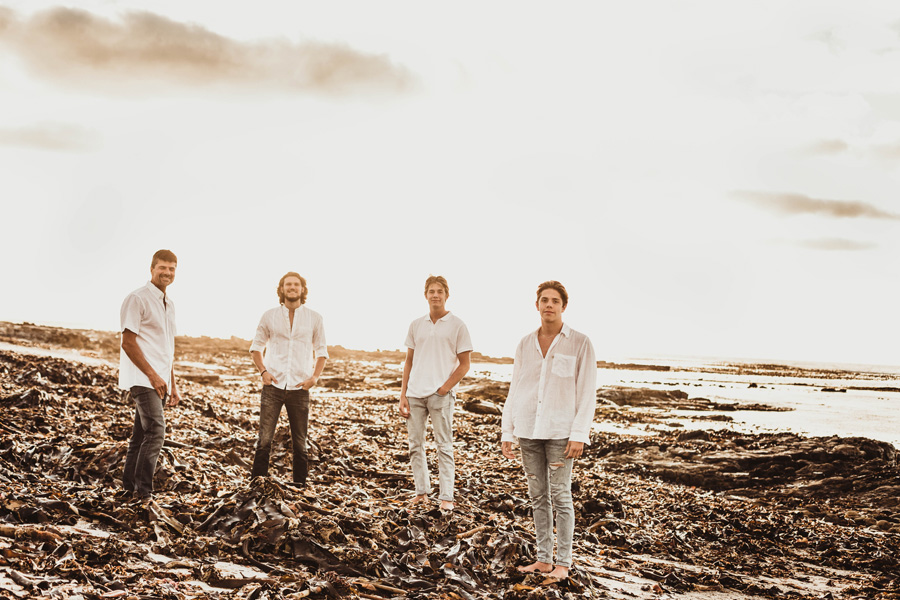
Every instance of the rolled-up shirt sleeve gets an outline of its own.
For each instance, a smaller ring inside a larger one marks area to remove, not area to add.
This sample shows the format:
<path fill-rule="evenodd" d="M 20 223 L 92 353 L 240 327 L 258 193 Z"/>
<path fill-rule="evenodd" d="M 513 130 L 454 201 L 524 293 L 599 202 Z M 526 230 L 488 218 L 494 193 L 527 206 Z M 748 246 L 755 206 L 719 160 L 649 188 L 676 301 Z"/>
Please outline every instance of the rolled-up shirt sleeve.
<path fill-rule="evenodd" d="M 259 323 L 253 340 L 251 344 L 250 351 L 251 352 L 257 351 L 262 352 L 265 348 L 269 338 L 269 330 L 266 323 L 266 319 L 267 315 L 264 314 Z"/>
<path fill-rule="evenodd" d="M 597 372 L 597 365 L 594 350 L 589 339 L 585 337 L 579 356 L 576 375 L 576 408 L 569 439 L 571 441 L 589 443 L 590 439 L 590 432 L 596 408 Z"/>
<path fill-rule="evenodd" d="M 320 317 L 316 322 L 313 332 L 313 345 L 316 358 L 328 358 L 327 344 L 325 336 L 324 321 Z"/>

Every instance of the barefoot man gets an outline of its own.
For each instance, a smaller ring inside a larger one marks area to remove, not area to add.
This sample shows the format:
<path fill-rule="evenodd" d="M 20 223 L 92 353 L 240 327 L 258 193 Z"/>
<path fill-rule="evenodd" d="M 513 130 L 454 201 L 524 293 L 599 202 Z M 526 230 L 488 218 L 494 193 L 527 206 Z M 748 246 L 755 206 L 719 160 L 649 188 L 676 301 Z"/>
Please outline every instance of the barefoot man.
<path fill-rule="evenodd" d="M 293 483 L 305 485 L 308 475 L 308 461 L 307 442 L 310 399 L 309 391 L 317 382 L 324 368 L 328 355 L 323 320 L 320 314 L 304 306 L 308 293 L 306 280 L 296 272 L 288 272 L 280 280 L 276 291 L 281 305 L 265 312 L 261 318 L 249 352 L 260 374 L 262 383 L 259 433 L 250 477 L 268 475 L 270 453 L 278 421 L 283 405 L 286 409 L 290 426 L 293 452 L 292 463 Z"/>
<path fill-rule="evenodd" d="M 466 324 L 444 307 L 449 296 L 448 282 L 443 276 L 428 276 L 425 285 L 425 297 L 429 305 L 429 314 L 412 322 L 405 342 L 408 350 L 404 366 L 398 412 L 407 420 L 410 461 L 415 483 L 415 495 L 411 504 L 426 502 L 431 486 L 424 448 L 426 421 L 430 414 L 438 455 L 440 509 L 453 510 L 455 473 L 452 422 L 455 399 L 454 393 L 455 387 L 468 371 L 473 347 Z"/>
<path fill-rule="evenodd" d="M 130 293 L 123 302 L 120 313 L 122 336 L 120 358 L 119 387 L 126 390 L 135 405 L 135 416 L 132 435 L 126 455 L 122 487 L 128 493 L 132 493 L 142 502 L 149 502 L 153 491 L 153 479 L 159 454 L 164 443 L 166 429 L 164 406 L 175 406 L 181 399 L 174 377 L 175 313 L 174 303 L 167 295 L 167 287 L 174 282 L 177 260 L 175 254 L 169 250 L 159 250 L 153 255 L 151 263 L 151 280 L 144 286 Z"/>
<path fill-rule="evenodd" d="M 594 350 L 588 337 L 564 324 L 562 318 L 569 298 L 565 287 L 555 280 L 539 284 L 536 304 L 541 320 L 540 327 L 523 338 L 517 347 L 510 389 L 502 414 L 501 451 L 507 459 L 516 459 L 511 445 L 518 440 L 532 505 L 536 536 L 537 557 L 535 563 L 517 568 L 521 572 L 540 572 L 556 578 L 566 578 L 571 565 L 574 528 L 574 510 L 571 489 L 572 460 L 582 455 L 584 445 L 588 442 L 595 409 L 597 368 Z M 554 531 L 553 514 L 556 510 L 557 555 L 553 562 Z"/>

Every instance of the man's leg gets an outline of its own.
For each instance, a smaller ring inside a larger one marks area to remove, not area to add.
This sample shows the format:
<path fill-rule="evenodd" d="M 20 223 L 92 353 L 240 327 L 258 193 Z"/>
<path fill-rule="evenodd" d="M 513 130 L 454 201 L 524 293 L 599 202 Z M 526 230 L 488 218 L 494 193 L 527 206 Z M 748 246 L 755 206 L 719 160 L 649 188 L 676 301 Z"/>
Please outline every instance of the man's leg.
<path fill-rule="evenodd" d="M 285 404 L 290 425 L 292 440 L 292 471 L 294 483 L 305 484 L 308 476 L 308 463 L 307 442 L 310 396 L 308 390 L 301 389 L 288 392 Z"/>
<path fill-rule="evenodd" d="M 260 401 L 260 417 L 259 432 L 251 474 L 251 477 L 264 476 L 268 474 L 271 447 L 283 402 L 282 396 L 284 392 L 266 384 L 262 389 Z"/>
<path fill-rule="evenodd" d="M 135 385 L 131 390 L 143 435 L 135 458 L 134 475 L 134 486 L 135 492 L 139 498 L 148 498 L 152 495 L 153 487 L 153 480 L 159 454 L 164 442 L 166 428 L 163 407 L 163 401 L 154 389 Z"/>
<path fill-rule="evenodd" d="M 575 518 L 571 486 L 573 459 L 565 459 L 565 450 L 568 439 L 548 440 L 546 446 L 549 471 L 550 493 L 553 509 L 556 514 L 557 556 L 554 571 L 550 573 L 551 576 L 565 578 L 568 574 L 568 570 L 572 563 L 572 550 Z"/>
<path fill-rule="evenodd" d="M 441 508 L 447 510 L 453 510 L 455 475 L 455 469 L 453 439 L 453 418 L 455 399 L 451 391 L 445 396 L 433 395 L 427 399 L 429 414 L 431 418 L 436 445 L 439 471 L 439 479 Z"/>
<path fill-rule="evenodd" d="M 546 440 L 535 440 L 520 438 L 519 442 L 522 456 L 522 460 L 528 486 L 528 490 L 531 500 L 535 529 L 536 546 L 537 554 L 535 563 L 526 567 L 520 567 L 519 571 L 528 572 L 534 571 L 549 572 L 553 567 L 553 518 L 549 492 L 550 483 L 549 479 L 548 464 L 545 448 Z"/>
<path fill-rule="evenodd" d="M 430 478 L 425 455 L 424 442 L 427 414 L 427 399 L 409 397 L 410 415 L 407 422 L 410 463 L 414 481 L 416 500 L 424 499 L 430 493 Z"/>
<path fill-rule="evenodd" d="M 140 416 L 135 405 L 135 412 L 132 436 L 129 442 L 124 465 L 124 470 L 122 482 L 123 489 L 127 492 L 134 492 L 135 488 L 135 469 L 137 462 L 138 453 L 143 440 L 143 429 L 141 425 Z M 125 391 L 125 397 L 129 403 L 135 401 L 130 391 Z"/>

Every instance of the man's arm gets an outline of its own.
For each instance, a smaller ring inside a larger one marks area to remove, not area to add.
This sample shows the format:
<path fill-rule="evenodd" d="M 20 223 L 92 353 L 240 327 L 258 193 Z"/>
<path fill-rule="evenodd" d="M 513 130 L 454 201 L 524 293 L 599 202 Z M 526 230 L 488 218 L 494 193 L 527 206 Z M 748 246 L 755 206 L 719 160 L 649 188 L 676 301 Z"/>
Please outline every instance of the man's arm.
<path fill-rule="evenodd" d="M 313 375 L 309 378 L 301 383 L 299 387 L 306 390 L 311 389 L 317 382 L 323 370 L 327 359 L 323 356 L 317 357 Z"/>
<path fill-rule="evenodd" d="M 180 392 L 177 387 L 174 372 L 174 366 L 171 371 L 170 377 L 171 385 L 171 393 L 167 399 L 166 406 L 174 407 L 180 402 L 181 398 Z"/>
<path fill-rule="evenodd" d="M 578 458 L 583 452 L 584 445 L 590 440 L 590 431 L 596 408 L 596 390 L 597 370 L 595 354 L 590 340 L 586 338 L 584 344 L 580 350 L 576 370 L 576 395 L 575 399 L 576 409 L 565 453 L 565 458 Z"/>
<path fill-rule="evenodd" d="M 508 460 L 517 458 L 512 449 L 514 439 L 513 414 L 515 400 L 514 400 L 518 385 L 518 377 L 524 368 L 523 362 L 524 360 L 523 345 L 521 341 L 517 346 L 514 360 L 513 371 L 509 391 L 503 407 L 501 419 L 501 452 Z"/>
<path fill-rule="evenodd" d="M 143 373 L 147 376 L 153 388 L 161 399 L 165 397 L 168 390 L 166 382 L 159 376 L 146 359 L 144 354 L 137 342 L 137 334 L 127 329 L 123 329 L 121 347 L 132 362 Z"/>
<path fill-rule="evenodd" d="M 408 348 L 404 366 L 401 384 L 401 390 L 399 402 L 399 411 L 402 417 L 407 418 L 410 416 L 410 412 L 409 403 L 406 394 L 413 361 L 414 349 Z"/>
<path fill-rule="evenodd" d="M 470 358 L 471 350 L 457 354 L 459 364 L 444 384 L 437 390 L 437 394 L 442 396 L 447 395 L 450 391 L 466 374 L 470 367 Z"/>
<path fill-rule="evenodd" d="M 253 361 L 262 378 L 263 385 L 271 385 L 277 383 L 277 379 L 272 376 L 267 370 L 264 364 L 262 352 L 258 350 L 251 350 L 250 352 Z"/>

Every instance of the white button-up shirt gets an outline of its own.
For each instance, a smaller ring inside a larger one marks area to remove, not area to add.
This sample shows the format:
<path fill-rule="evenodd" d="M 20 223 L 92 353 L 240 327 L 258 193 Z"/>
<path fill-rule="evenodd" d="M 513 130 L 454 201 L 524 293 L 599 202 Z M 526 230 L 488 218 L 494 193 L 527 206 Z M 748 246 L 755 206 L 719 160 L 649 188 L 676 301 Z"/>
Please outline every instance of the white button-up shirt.
<path fill-rule="evenodd" d="M 323 320 L 320 314 L 302 305 L 295 310 L 292 328 L 288 308 L 281 305 L 265 312 L 261 318 L 250 351 L 264 351 L 263 362 L 266 369 L 277 381 L 275 387 L 282 389 L 297 389 L 301 383 L 313 375 L 316 357 L 328 357 Z"/>
<path fill-rule="evenodd" d="M 436 393 L 459 365 L 458 354 L 471 351 L 473 347 L 467 327 L 461 319 L 450 312 L 434 323 L 429 315 L 414 320 L 410 325 L 404 345 L 414 350 L 413 361 L 406 393 L 408 397 L 419 398 L 426 398 Z"/>
<path fill-rule="evenodd" d="M 121 331 L 128 330 L 135 334 L 137 343 L 148 363 L 171 390 L 171 376 L 174 360 L 174 351 L 176 331 L 175 324 L 175 310 L 173 301 L 149 281 L 146 285 L 132 292 L 125 298 L 120 311 Z M 152 387 L 150 380 L 131 360 L 122 348 L 120 350 L 119 387 L 126 390 L 134 386 Z"/>
<path fill-rule="evenodd" d="M 567 439 L 571 441 L 588 443 L 596 405 L 597 366 L 593 347 L 588 337 L 564 324 L 561 330 L 543 357 L 536 330 L 524 337 L 517 347 L 510 390 L 502 412 L 502 441 L 514 442 L 515 438 L 538 439 Z"/>

